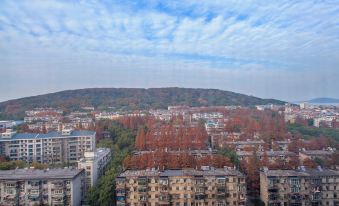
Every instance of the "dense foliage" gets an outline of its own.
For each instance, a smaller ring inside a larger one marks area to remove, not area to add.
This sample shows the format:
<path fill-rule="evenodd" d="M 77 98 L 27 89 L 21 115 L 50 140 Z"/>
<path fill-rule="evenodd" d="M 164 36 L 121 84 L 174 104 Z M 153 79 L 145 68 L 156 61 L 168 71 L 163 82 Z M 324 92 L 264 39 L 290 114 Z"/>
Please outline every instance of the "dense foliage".
<path fill-rule="evenodd" d="M 8 161 L 6 158 L 0 157 L 0 170 L 10 170 L 19 168 L 20 169 L 28 167 L 34 167 L 36 169 L 45 169 L 49 166 L 48 165 L 39 163 L 38 162 L 34 162 L 30 164 L 27 163 L 21 160 L 12 161 Z"/>
<path fill-rule="evenodd" d="M 240 162 L 238 157 L 235 151 L 225 147 L 226 148 L 223 148 L 219 149 L 218 153 L 229 158 L 232 164 L 238 168 L 236 169 L 240 169 Z"/>
<path fill-rule="evenodd" d="M 130 154 L 133 149 L 135 134 L 134 132 L 128 129 L 123 128 L 121 124 L 115 123 L 110 124 L 106 129 L 111 133 L 112 139 L 104 139 L 100 141 L 97 145 L 99 147 L 107 147 L 111 148 L 112 152 L 112 159 L 109 164 L 108 168 L 105 174 L 100 178 L 99 182 L 96 187 L 91 188 L 88 192 L 87 200 L 89 205 L 98 206 L 106 206 L 113 205 L 114 201 L 115 182 L 115 178 L 123 171 L 122 164 L 123 159 L 129 154 Z"/>
<path fill-rule="evenodd" d="M 90 89 L 71 90 L 48 94 L 7 101 L 0 104 L 0 112 L 4 112 L 4 114 L 17 115 L 23 115 L 23 111 L 39 107 L 54 107 L 64 109 L 65 111 L 76 110 L 83 106 L 94 106 L 100 108 L 114 107 L 118 109 L 135 109 L 166 108 L 170 105 L 206 106 L 235 105 L 250 106 L 260 104 L 266 104 L 270 103 L 277 104 L 282 104 L 285 102 L 271 99 L 261 99 L 256 97 L 244 95 L 227 91 L 211 89 L 169 88 L 136 89 L 121 88 L 94 88 Z"/>
<path fill-rule="evenodd" d="M 309 139 L 315 137 L 319 138 L 320 137 L 324 136 L 325 137 L 331 138 L 336 141 L 339 142 L 339 131 L 338 129 L 328 128 L 324 128 L 310 127 L 299 124 L 289 124 L 288 126 L 287 124 L 287 128 L 291 133 L 295 134 L 299 134 L 302 135 L 305 139 Z"/>

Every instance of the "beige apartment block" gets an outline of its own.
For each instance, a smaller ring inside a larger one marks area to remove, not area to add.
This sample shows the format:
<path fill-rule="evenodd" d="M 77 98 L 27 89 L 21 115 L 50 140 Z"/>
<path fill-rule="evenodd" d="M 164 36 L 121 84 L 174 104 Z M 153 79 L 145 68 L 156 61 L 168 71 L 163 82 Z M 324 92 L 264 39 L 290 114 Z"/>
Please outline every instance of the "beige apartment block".
<path fill-rule="evenodd" d="M 5 206 L 11 206 L 15 205 L 20 206 L 46 205 L 61 206 L 77 206 L 81 205 L 84 193 L 85 183 L 85 170 L 67 169 L 49 169 L 45 170 L 29 169 L 21 169 L 0 171 L 0 205 Z"/>
<path fill-rule="evenodd" d="M 244 175 L 238 171 L 233 169 L 217 169 L 205 167 L 201 170 L 190 169 L 174 170 L 166 170 L 162 171 L 156 170 L 128 170 L 119 175 L 116 180 L 116 193 L 117 205 L 121 206 L 125 205 L 136 206 L 163 206 L 167 205 L 182 206 L 222 206 L 231 205 L 238 206 L 246 204 L 246 185 Z"/>
<path fill-rule="evenodd" d="M 269 170 L 265 167 L 260 174 L 260 193 L 261 199 L 265 204 L 267 206 L 339 206 L 339 171 L 319 168 L 315 169 L 306 169 L 302 167 L 298 170 Z"/>

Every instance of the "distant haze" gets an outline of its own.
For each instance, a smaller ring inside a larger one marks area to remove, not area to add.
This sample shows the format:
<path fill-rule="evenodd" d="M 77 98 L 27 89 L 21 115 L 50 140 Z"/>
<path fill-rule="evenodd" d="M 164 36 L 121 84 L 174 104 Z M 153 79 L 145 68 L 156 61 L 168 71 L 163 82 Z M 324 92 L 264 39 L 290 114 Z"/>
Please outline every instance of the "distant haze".
<path fill-rule="evenodd" d="M 101 87 L 116 87 L 141 88 L 164 87 L 215 88 L 266 98 L 271 98 L 289 101 L 298 100 L 306 100 L 318 97 L 339 98 L 339 28 L 339 4 L 334 1 L 301 0 L 263 1 L 242 0 L 218 1 L 164 0 L 140 1 L 129 0 L 123 1 L 61 1 L 51 0 L 47 1 L 31 0 L 22 1 L 2 0 L 0 4 L 0 101 L 70 89 Z"/>

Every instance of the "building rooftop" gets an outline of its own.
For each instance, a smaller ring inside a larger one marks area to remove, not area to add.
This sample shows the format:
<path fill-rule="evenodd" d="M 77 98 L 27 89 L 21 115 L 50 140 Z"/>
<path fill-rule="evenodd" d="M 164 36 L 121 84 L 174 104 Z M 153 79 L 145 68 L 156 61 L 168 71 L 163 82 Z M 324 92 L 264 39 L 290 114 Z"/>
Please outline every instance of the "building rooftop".
<path fill-rule="evenodd" d="M 5 170 L 1 170 L 0 173 L 0 180 L 30 180 L 35 179 L 39 180 L 54 179 L 72 179 L 82 172 L 83 170 L 66 168 L 62 169 L 47 169 L 43 170 L 35 169 L 25 169 Z"/>
<path fill-rule="evenodd" d="M 267 156 L 271 157 L 282 156 L 295 156 L 297 155 L 293 152 L 287 151 L 266 151 L 267 155 Z M 253 152 L 251 151 L 236 151 L 236 154 L 239 156 L 252 156 L 253 154 Z M 256 152 L 256 154 L 261 156 L 264 155 L 264 152 Z"/>
<path fill-rule="evenodd" d="M 228 144 L 234 144 L 241 145 L 256 144 L 262 144 L 266 143 L 262 140 L 249 140 L 245 141 L 229 141 L 225 143 Z"/>
<path fill-rule="evenodd" d="M 90 161 L 99 160 L 108 155 L 109 153 L 110 155 L 111 149 L 109 148 L 98 148 L 94 151 L 96 152 L 85 152 L 84 154 L 84 158 L 82 158 L 78 161 L 81 162 L 86 162 L 88 160 Z"/>
<path fill-rule="evenodd" d="M 305 150 L 307 151 L 303 151 L 299 152 L 307 155 L 329 155 L 333 154 L 333 152 L 324 150 Z"/>
<path fill-rule="evenodd" d="M 305 176 L 339 176 L 339 171 L 332 170 L 328 169 L 324 169 L 319 167 L 320 168 L 314 169 L 307 168 L 303 168 L 296 170 L 264 170 L 263 172 L 269 177 L 286 177 Z"/>
<path fill-rule="evenodd" d="M 180 169 L 176 170 L 166 170 L 162 171 L 158 170 L 127 170 L 119 175 L 119 177 L 140 177 L 144 176 L 151 177 L 155 176 L 164 177 L 185 176 L 243 176 L 243 174 L 237 170 L 229 169 L 212 169 L 206 170 L 186 169 Z"/>
<path fill-rule="evenodd" d="M 64 134 L 60 132 L 54 131 L 52 131 L 46 134 L 34 133 L 12 133 L 14 134 L 10 137 L 2 137 L 0 138 L 0 142 L 3 141 L 7 141 L 25 139 L 41 139 L 56 138 L 61 137 L 59 138 L 68 137 L 68 138 L 71 137 L 88 136 L 92 136 L 97 132 L 93 131 L 85 130 L 82 130 L 78 131 L 72 131 L 68 134 Z"/>

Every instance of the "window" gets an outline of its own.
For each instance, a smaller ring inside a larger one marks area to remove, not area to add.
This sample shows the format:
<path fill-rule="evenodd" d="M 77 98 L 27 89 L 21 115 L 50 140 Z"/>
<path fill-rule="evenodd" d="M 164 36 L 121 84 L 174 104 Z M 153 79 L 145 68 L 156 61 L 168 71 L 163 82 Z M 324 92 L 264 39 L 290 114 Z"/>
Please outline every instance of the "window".
<path fill-rule="evenodd" d="M 300 179 L 296 178 L 291 178 L 290 181 L 291 185 L 299 185 L 300 183 Z"/>
<path fill-rule="evenodd" d="M 292 186 L 291 188 L 291 192 L 294 193 L 299 193 L 300 191 L 300 187 L 296 186 Z"/>

